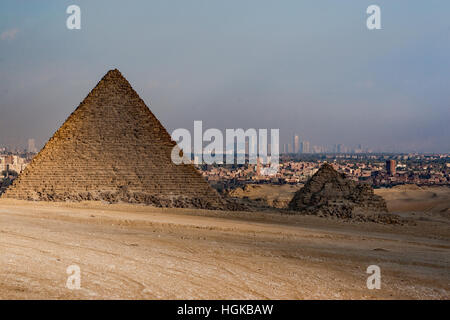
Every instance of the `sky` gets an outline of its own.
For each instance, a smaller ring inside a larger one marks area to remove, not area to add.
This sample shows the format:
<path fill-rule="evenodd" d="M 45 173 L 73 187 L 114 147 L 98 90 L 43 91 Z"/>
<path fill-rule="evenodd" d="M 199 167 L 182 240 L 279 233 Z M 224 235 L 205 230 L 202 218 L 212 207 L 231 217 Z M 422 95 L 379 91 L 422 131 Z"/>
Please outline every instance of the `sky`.
<path fill-rule="evenodd" d="M 73 1 L 48 1 L 0 0 L 0 145 L 25 147 L 29 138 L 35 138 L 39 148 L 47 141 L 108 70 L 118 68 L 169 132 L 179 128 L 193 129 L 194 120 L 202 120 L 204 131 L 208 128 L 280 129 L 280 144 L 291 142 L 293 133 L 315 145 L 343 144 L 353 146 L 360 144 L 376 151 L 401 152 L 450 152 L 450 18 L 450 2 L 446 0 L 340 0 L 215 0 L 105 1 L 99 0 Z M 81 8 L 81 30 L 68 30 L 66 8 L 73 3 Z M 369 30 L 366 25 L 368 6 L 373 4 L 381 8 L 381 30 Z"/>

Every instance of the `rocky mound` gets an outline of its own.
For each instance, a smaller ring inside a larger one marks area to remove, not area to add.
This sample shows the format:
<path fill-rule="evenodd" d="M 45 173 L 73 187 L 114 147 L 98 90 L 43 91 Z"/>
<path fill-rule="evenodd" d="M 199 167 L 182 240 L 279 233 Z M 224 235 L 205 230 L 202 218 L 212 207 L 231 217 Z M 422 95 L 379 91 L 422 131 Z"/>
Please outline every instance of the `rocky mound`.
<path fill-rule="evenodd" d="M 330 216 L 338 218 L 366 221 L 372 221 L 386 223 L 395 223 L 397 219 L 394 215 L 387 214 L 387 208 L 385 200 L 381 197 L 374 194 L 372 187 L 366 184 L 357 183 L 346 178 L 345 175 L 338 172 L 329 164 L 324 164 L 313 177 L 310 178 L 303 188 L 296 192 L 288 207 L 291 210 L 298 211 L 307 214 L 311 214 L 321 216 Z"/>
<path fill-rule="evenodd" d="M 242 187 L 237 188 L 229 191 L 227 195 L 230 197 L 235 198 L 244 199 L 252 202 L 256 205 L 281 209 L 284 209 L 288 207 L 288 205 L 298 188 L 297 186 L 287 185 L 256 184 L 247 184 Z"/>

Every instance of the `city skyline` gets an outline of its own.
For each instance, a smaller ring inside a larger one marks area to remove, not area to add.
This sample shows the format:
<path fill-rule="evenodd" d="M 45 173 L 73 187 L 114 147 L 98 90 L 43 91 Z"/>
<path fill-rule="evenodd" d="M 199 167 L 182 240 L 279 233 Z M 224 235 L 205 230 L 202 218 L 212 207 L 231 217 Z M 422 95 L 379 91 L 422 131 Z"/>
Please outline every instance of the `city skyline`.
<path fill-rule="evenodd" d="M 326 145 L 316 145 L 312 144 L 308 141 L 300 141 L 300 146 L 298 152 L 292 152 L 292 143 L 280 143 L 280 148 L 279 150 L 280 154 L 360 154 L 370 154 L 368 153 L 382 154 L 450 154 L 449 152 L 419 152 L 411 151 L 407 152 L 403 151 L 387 150 L 375 150 L 367 146 L 364 146 L 360 144 L 351 146 L 342 144 Z M 20 153 L 24 152 L 31 153 L 38 153 L 45 145 L 37 146 L 35 138 L 28 138 L 25 146 L 21 145 L 10 145 L 0 144 L 0 153 L 5 152 Z M 247 139 L 244 145 L 237 145 L 233 147 L 230 145 L 224 146 L 223 154 L 229 153 L 233 148 L 237 148 L 237 154 L 243 153 L 248 154 L 248 143 Z M 308 145 L 307 150 L 303 149 L 302 145 L 304 142 Z M 268 148 L 270 155 L 270 142 Z"/>

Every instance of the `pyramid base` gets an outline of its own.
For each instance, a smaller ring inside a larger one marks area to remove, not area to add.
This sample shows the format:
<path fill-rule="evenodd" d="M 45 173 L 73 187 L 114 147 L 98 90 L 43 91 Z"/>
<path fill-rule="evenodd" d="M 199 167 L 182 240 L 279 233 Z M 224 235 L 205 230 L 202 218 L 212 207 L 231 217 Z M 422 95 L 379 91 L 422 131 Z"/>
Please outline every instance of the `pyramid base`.
<path fill-rule="evenodd" d="M 205 200 L 204 198 L 196 197 L 174 196 L 176 195 L 162 196 L 156 196 L 153 194 L 149 194 L 137 192 L 127 192 L 120 191 L 116 192 L 95 192 L 67 193 L 63 194 L 34 192 L 30 194 L 18 195 L 8 195 L 8 193 L 3 194 L 1 198 L 8 198 L 20 200 L 56 202 L 70 202 L 93 201 L 104 201 L 112 204 L 117 203 L 143 204 L 157 207 L 170 208 L 193 208 L 213 210 L 222 210 L 226 209 L 222 200 L 220 199 L 211 199 Z"/>
<path fill-rule="evenodd" d="M 329 203 L 326 205 L 316 206 L 300 209 L 295 209 L 296 213 L 306 215 L 312 215 L 321 217 L 325 217 L 357 222 L 372 222 L 386 224 L 403 224 L 406 222 L 396 215 L 388 213 L 387 207 L 373 205 L 375 206 L 360 206 L 349 203 Z"/>

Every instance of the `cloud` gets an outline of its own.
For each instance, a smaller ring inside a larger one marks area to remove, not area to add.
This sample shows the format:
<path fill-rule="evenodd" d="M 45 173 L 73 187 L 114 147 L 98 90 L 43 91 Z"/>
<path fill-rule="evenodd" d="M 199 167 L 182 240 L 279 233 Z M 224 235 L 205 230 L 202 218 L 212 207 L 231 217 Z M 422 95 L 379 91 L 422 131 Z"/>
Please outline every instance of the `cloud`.
<path fill-rule="evenodd" d="M 19 31 L 19 29 L 15 28 L 14 29 L 10 29 L 5 31 L 0 34 L 0 39 L 3 40 L 13 40 L 16 36 Z"/>

